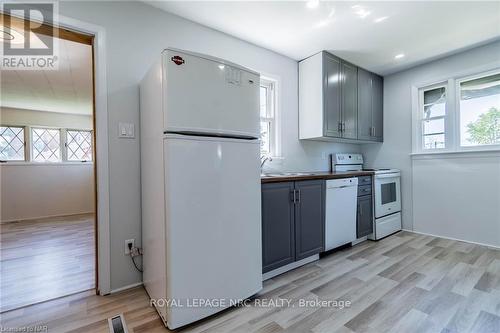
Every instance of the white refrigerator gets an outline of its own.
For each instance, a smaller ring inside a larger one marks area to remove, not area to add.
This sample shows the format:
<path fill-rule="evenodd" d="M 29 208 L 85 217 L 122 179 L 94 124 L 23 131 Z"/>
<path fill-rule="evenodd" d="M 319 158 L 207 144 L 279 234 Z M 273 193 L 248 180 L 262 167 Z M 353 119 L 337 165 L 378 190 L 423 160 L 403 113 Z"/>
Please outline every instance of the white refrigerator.
<path fill-rule="evenodd" d="M 261 219 L 259 145 L 259 74 L 235 64 L 209 56 L 168 48 L 144 77 L 140 88 L 141 114 L 141 158 L 143 279 L 146 290 L 165 324 L 172 330 L 211 315 L 257 293 L 262 287 Z"/>

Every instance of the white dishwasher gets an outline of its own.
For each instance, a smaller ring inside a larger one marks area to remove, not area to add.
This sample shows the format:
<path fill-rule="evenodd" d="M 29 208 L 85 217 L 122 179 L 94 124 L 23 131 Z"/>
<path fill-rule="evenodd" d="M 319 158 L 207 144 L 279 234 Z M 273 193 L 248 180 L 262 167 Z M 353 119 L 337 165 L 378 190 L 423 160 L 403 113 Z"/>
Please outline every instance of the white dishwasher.
<path fill-rule="evenodd" d="M 356 225 L 357 203 L 357 192 L 358 178 L 345 178 L 343 179 L 326 180 L 326 202 L 325 235 L 325 251 L 350 243 L 356 239 Z"/>

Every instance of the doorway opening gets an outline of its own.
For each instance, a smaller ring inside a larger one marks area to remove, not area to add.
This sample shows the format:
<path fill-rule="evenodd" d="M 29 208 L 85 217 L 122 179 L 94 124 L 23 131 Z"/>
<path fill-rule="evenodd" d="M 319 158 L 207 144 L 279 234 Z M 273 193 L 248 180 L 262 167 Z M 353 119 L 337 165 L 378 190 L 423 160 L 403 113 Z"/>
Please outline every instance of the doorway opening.
<path fill-rule="evenodd" d="M 1 204 L 0 219 L 0 313 L 87 290 L 97 290 L 97 229 L 95 117 L 95 105 L 93 36 L 55 27 L 47 26 L 41 32 L 56 29 L 54 41 L 58 46 L 57 67 L 45 69 L 2 69 L 0 105 L 0 197 Z M 2 31 L 13 32 L 13 36 L 26 36 L 24 20 L 2 14 Z"/>

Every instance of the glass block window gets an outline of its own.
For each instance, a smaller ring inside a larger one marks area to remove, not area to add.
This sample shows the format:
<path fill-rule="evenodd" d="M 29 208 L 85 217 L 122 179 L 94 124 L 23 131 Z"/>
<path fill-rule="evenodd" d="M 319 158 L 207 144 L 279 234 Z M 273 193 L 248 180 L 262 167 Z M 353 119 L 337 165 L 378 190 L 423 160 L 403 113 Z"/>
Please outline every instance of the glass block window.
<path fill-rule="evenodd" d="M 38 128 L 32 128 L 32 160 L 36 162 L 60 162 L 61 160 L 60 133 L 60 129 Z"/>
<path fill-rule="evenodd" d="M 25 161 L 25 140 L 24 127 L 6 126 L 0 126 L 0 160 L 7 161 Z"/>
<path fill-rule="evenodd" d="M 67 161 L 92 161 L 92 135 L 91 131 L 79 130 L 67 130 L 66 144 L 67 154 Z"/>

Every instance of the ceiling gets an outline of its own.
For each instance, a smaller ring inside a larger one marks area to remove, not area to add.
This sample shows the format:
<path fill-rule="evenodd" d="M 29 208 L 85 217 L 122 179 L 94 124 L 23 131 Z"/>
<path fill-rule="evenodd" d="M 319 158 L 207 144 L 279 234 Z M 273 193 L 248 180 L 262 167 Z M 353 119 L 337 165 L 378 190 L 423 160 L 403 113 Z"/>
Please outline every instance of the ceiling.
<path fill-rule="evenodd" d="M 454 52 L 482 44 L 500 37 L 500 1 L 483 2 L 475 1 L 408 1 L 332 2 L 311 0 L 300 1 L 146 1 L 151 5 L 156 7 L 280 53 L 297 60 L 303 59 L 321 50 L 327 50 L 359 66 L 383 75 L 389 74 Z"/>
<path fill-rule="evenodd" d="M 5 107 L 74 114 L 87 115 L 92 114 L 93 106 L 92 85 L 92 47 L 88 45 L 62 39 L 58 39 L 59 49 L 57 70 L 3 70 L 1 74 L 1 93 L 0 106 Z"/>

